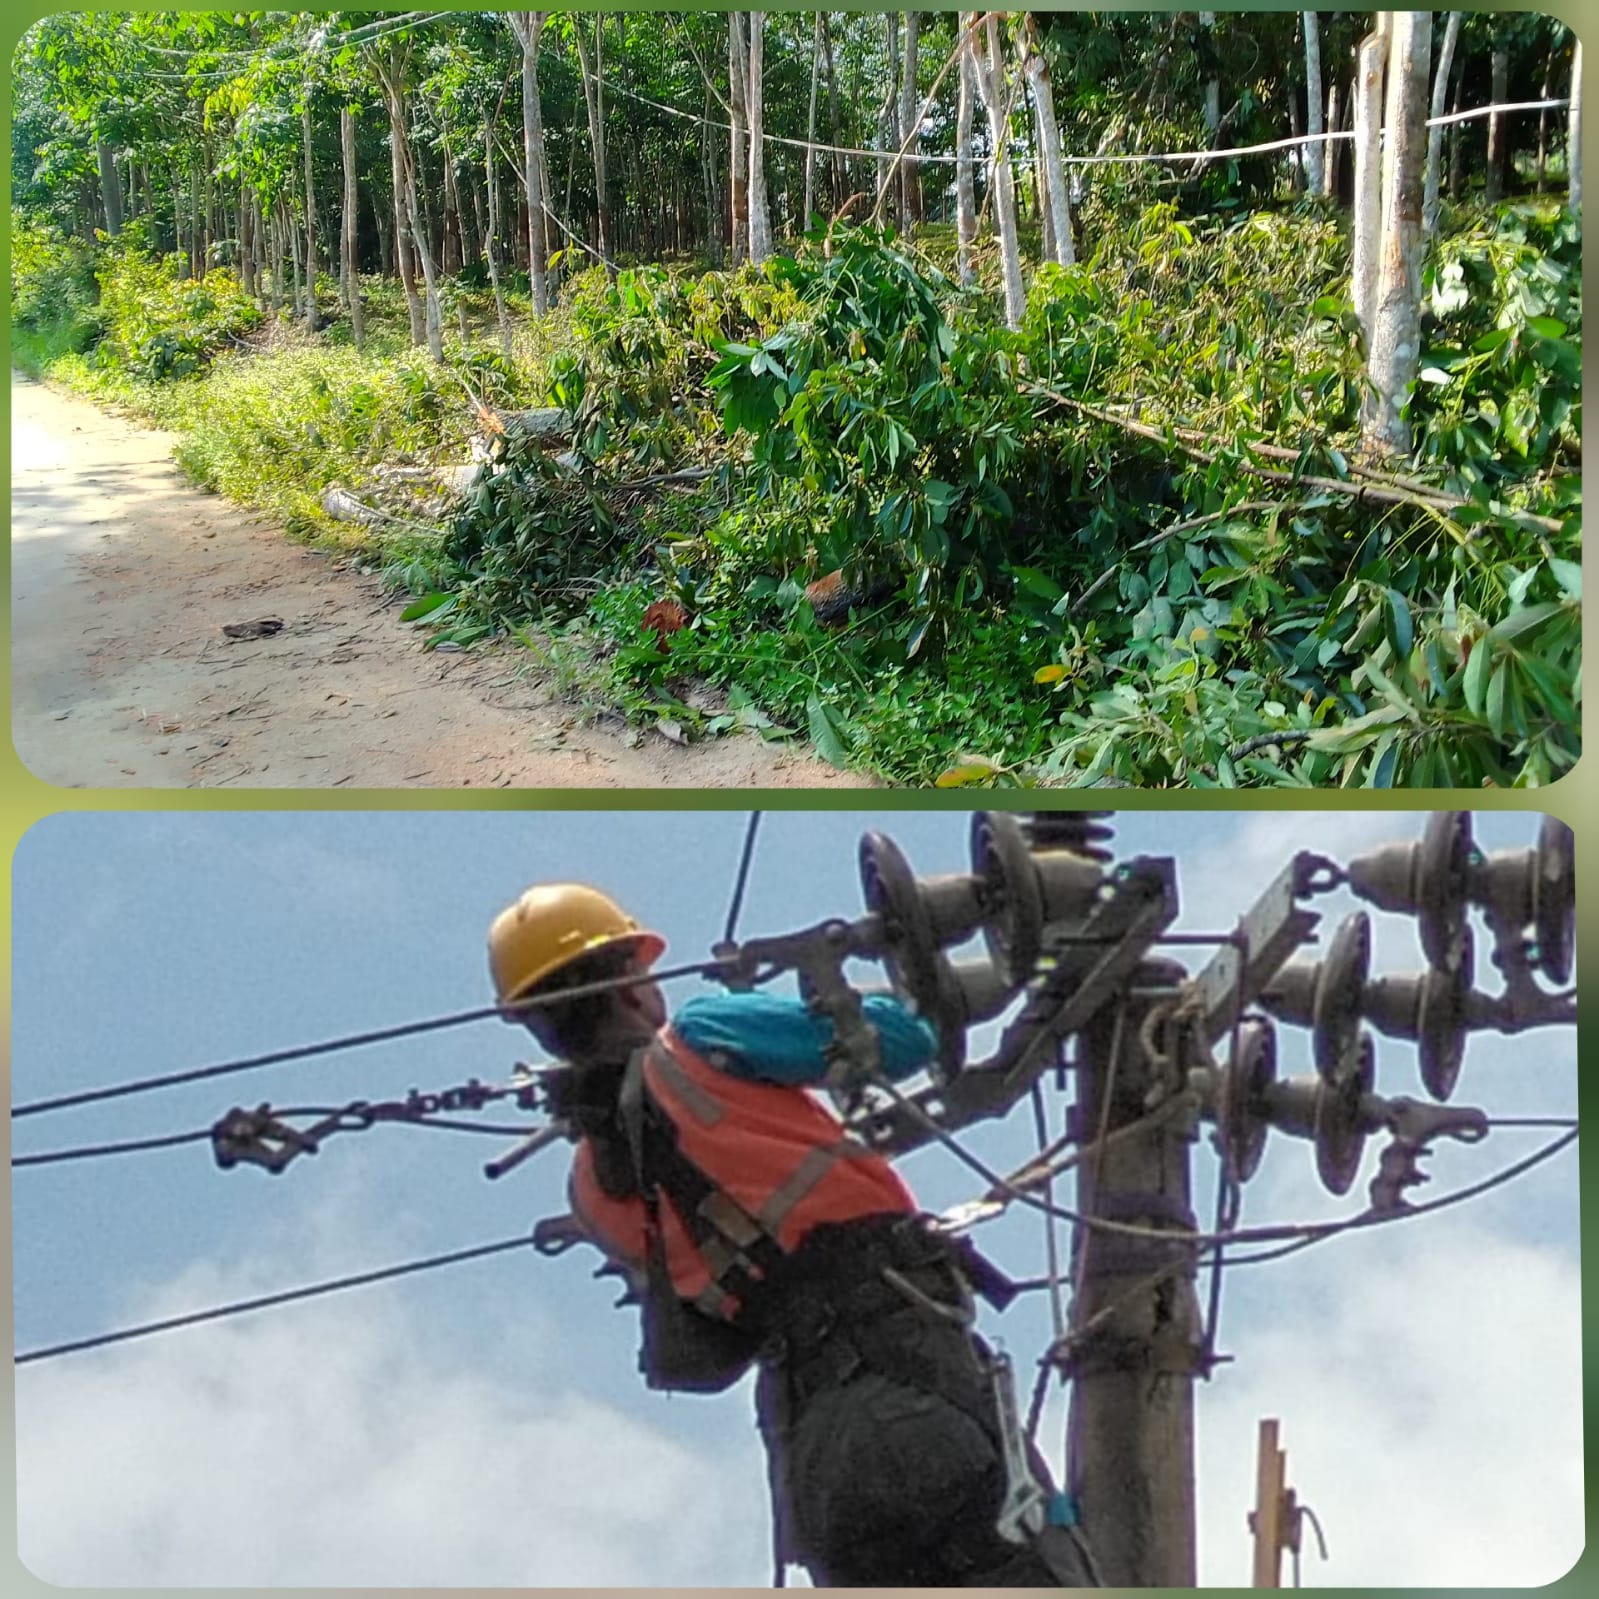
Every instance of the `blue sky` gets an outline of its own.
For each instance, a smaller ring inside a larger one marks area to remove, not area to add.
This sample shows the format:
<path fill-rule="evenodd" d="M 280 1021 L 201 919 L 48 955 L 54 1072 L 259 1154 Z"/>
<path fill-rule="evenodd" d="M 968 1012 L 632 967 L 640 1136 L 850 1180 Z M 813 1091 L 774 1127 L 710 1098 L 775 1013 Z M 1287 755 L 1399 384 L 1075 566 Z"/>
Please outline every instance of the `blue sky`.
<path fill-rule="evenodd" d="M 551 1261 L 520 1253 L 18 1371 L 19 1549 L 36 1576 L 67 1583 L 765 1585 L 769 1574 L 763 1476 L 744 1389 L 710 1400 L 645 1394 L 635 1374 L 633 1312 L 616 1312 L 586 1250 Z M 14 869 L 14 1099 L 20 1102 L 482 1004 L 490 998 L 482 938 L 492 916 L 530 881 L 572 876 L 612 891 L 670 940 L 668 963 L 700 959 L 723 931 L 746 814 L 722 812 L 75 814 L 43 821 L 21 843 Z M 1235 1358 L 1200 1390 L 1201 1576 L 1211 1584 L 1246 1581 L 1255 1423 L 1280 1415 L 1291 1480 L 1327 1526 L 1335 1560 L 1324 1572 L 1307 1556 L 1305 1581 L 1355 1585 L 1547 1582 L 1567 1569 L 1582 1544 L 1575 1157 L 1571 1151 L 1514 1185 L 1457 1209 L 1340 1240 L 1227 1277 L 1220 1347 Z M 205 1146 L 17 1172 L 14 1183 L 16 1341 L 19 1350 L 237 1297 L 509 1236 L 564 1206 L 562 1149 L 489 1184 L 480 1164 L 506 1146 L 488 1138 L 384 1126 L 335 1138 L 281 1175 L 216 1168 Z M 13 1129 L 18 1152 L 206 1127 L 233 1104 L 333 1103 L 506 1078 L 531 1041 L 499 1022 L 26 1120 Z M 1420 832 L 1420 817 L 1358 813 L 1165 814 L 1118 817 L 1117 852 L 1177 855 L 1186 929 L 1226 929 L 1297 847 L 1341 855 Z M 775 812 L 765 817 L 739 929 L 749 936 L 860 910 L 855 844 L 867 826 L 890 832 L 922 873 L 966 868 L 968 818 L 956 814 Z M 1575 1041 L 1565 1030 L 1472 1041 L 1455 1099 L 1507 1115 L 1575 1114 Z M 1276 1136 L 1243 1204 L 1246 1224 L 1319 1219 L 1358 1210 L 1376 1151 L 1344 1201 L 1320 1190 L 1308 1145 Z M 1549 1135 L 1505 1130 L 1474 1150 L 1440 1149 L 1424 1199 L 1487 1175 Z M 930 1209 L 975 1196 L 978 1181 L 936 1148 L 904 1168 Z M 1021 1215 L 984 1230 L 979 1240 L 1019 1276 L 1042 1269 L 1042 1223 Z M 1047 1306 L 1038 1297 L 992 1324 L 1027 1376 L 1048 1338 Z M 985 1157 L 1012 1164 L 1032 1147 L 1025 1111 L 970 1140 Z M 1409 922 L 1377 917 L 1379 970 L 1420 965 Z M 1378 1090 L 1420 1095 L 1411 1046 L 1381 1042 Z M 1531 843 L 1532 817 L 1479 815 L 1477 841 L 1490 849 Z M 1309 1069 L 1304 1038 L 1284 1032 L 1286 1073 Z M 1203 1215 L 1214 1161 L 1202 1143 L 1195 1164 Z M 1058 1448 L 1063 1410 L 1047 1410 L 1042 1441 Z M 1325 934 L 1351 902 L 1329 897 Z"/>

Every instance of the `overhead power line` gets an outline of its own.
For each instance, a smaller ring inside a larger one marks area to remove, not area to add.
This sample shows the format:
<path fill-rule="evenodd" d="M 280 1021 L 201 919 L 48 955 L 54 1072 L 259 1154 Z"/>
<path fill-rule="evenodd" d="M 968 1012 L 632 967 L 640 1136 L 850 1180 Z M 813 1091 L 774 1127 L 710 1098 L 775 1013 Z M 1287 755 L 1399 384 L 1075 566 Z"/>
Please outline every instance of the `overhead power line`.
<path fill-rule="evenodd" d="M 508 1239 L 256 1297 L 28 1351 L 14 1356 L 14 1365 L 20 1366 L 76 1352 L 80 1352 L 217 1320 L 484 1257 L 531 1245 L 531 1235 L 520 1235 Z"/>
<path fill-rule="evenodd" d="M 499 1017 L 530 1007 L 535 1001 L 522 1001 L 504 1005 L 490 1005 L 197 1068 L 61 1095 L 12 1107 L 14 1119 L 276 1065 Z M 561 1003 L 603 992 L 691 975 L 702 975 L 720 969 L 717 961 L 696 962 L 674 968 L 597 981 L 540 998 L 539 1004 Z"/>

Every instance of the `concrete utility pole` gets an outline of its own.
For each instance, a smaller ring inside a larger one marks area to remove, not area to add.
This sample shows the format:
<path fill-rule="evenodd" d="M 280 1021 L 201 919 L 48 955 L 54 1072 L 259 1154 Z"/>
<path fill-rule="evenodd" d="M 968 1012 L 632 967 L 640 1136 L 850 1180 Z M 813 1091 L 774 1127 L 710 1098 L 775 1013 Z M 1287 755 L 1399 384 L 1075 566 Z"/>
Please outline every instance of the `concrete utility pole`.
<path fill-rule="evenodd" d="M 1197 1261 L 1191 1245 L 1118 1235 L 1084 1226 L 1077 1233 L 1073 1264 L 1073 1309 L 1064 1363 L 1072 1378 L 1068 1457 L 1084 1522 L 1095 1529 L 1095 1551 L 1107 1586 L 1181 1588 L 1195 1586 L 1194 1379 L 1201 1369 L 1203 1330 L 1196 1285 Z M 1136 969 L 1124 1003 L 1105 1006 L 1084 1031 L 1078 1063 L 1077 1134 L 1087 1147 L 1145 1118 L 1166 1064 L 1151 1056 L 1144 1030 L 1153 1012 L 1174 1002 L 1189 974 L 1173 962 L 1150 959 Z M 1180 1241 L 1197 1230 L 1191 1207 L 1192 1126 L 1167 1122 L 1099 1148 L 1079 1169 L 1077 1203 L 1086 1216 L 1170 1232 Z"/>

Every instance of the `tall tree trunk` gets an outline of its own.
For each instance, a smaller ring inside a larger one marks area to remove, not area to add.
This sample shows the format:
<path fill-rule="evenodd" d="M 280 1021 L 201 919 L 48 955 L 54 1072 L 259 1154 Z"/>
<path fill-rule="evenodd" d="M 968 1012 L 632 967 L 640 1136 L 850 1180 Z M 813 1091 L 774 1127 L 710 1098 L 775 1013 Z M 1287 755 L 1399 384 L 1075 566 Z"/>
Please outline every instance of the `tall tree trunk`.
<path fill-rule="evenodd" d="M 1016 226 L 1015 199 L 1006 113 L 1008 97 L 1006 57 L 1000 41 L 998 15 L 989 12 L 985 19 L 987 54 L 977 60 L 978 81 L 989 123 L 994 165 L 992 188 L 996 225 L 1000 241 L 1004 281 L 1007 325 L 1013 330 L 1020 327 L 1025 301 Z"/>
<path fill-rule="evenodd" d="M 1302 15 L 1305 41 L 1307 133 L 1313 137 L 1305 147 L 1305 169 L 1308 193 L 1314 198 L 1323 193 L 1327 146 L 1317 136 L 1325 131 L 1323 120 L 1321 46 L 1318 13 L 1306 10 Z"/>
<path fill-rule="evenodd" d="M 1428 128 L 1423 210 L 1423 233 L 1429 238 L 1436 232 L 1439 203 L 1444 130 L 1442 125 Z M 1433 82 L 1430 105 L 1430 117 L 1436 120 L 1444 114 L 1455 52 L 1463 17 L 1462 11 L 1449 12 Z"/>
<path fill-rule="evenodd" d="M 390 130 L 391 173 L 393 193 L 395 254 L 406 301 L 410 336 L 413 345 L 421 345 L 425 338 L 424 312 L 416 287 L 414 258 L 407 219 L 406 172 L 410 162 L 406 127 L 403 79 L 403 60 L 396 47 L 391 46 L 388 60 L 379 64 L 378 71 L 384 90 Z"/>
<path fill-rule="evenodd" d="M 459 273 L 464 260 L 460 198 L 453 153 L 445 138 L 441 143 L 443 182 L 443 206 L 440 266 L 442 274 L 447 278 Z"/>
<path fill-rule="evenodd" d="M 1075 260 L 1069 199 L 1064 174 L 1061 143 L 1049 71 L 1040 46 L 1034 18 L 1030 15 L 1026 18 L 1023 51 L 1024 70 L 1033 91 L 1049 216 L 1053 233 L 1053 259 L 1062 266 L 1072 265 Z"/>
<path fill-rule="evenodd" d="M 198 167 L 190 168 L 189 181 L 189 237 L 188 276 L 192 279 L 202 278 L 204 270 L 201 254 L 203 247 L 203 232 L 201 222 L 201 182 Z"/>
<path fill-rule="evenodd" d="M 483 130 L 485 159 L 486 198 L 488 217 L 485 233 L 485 250 L 494 297 L 497 325 L 499 329 L 502 350 L 508 362 L 512 357 L 511 327 L 507 313 L 498 260 L 499 209 L 499 190 L 492 124 L 486 123 Z"/>
<path fill-rule="evenodd" d="M 305 303 L 305 323 L 308 331 L 315 331 L 317 317 L 315 290 L 316 262 L 315 246 L 316 242 L 312 126 L 309 91 L 301 109 L 301 123 L 305 184 L 306 296 Z"/>
<path fill-rule="evenodd" d="M 747 100 L 749 151 L 749 253 L 752 264 L 760 264 L 771 254 L 772 242 L 765 164 L 764 113 L 764 13 L 751 12 L 748 19 L 749 78 Z"/>
<path fill-rule="evenodd" d="M 124 213 L 120 178 L 116 170 L 114 153 L 110 145 L 103 139 L 96 139 L 96 150 L 102 199 L 106 220 L 106 231 L 113 238 L 119 234 L 124 224 Z"/>
<path fill-rule="evenodd" d="M 705 205 L 707 254 L 713 269 L 720 270 L 725 256 L 724 213 L 712 133 L 714 107 L 711 87 L 708 82 L 705 87 L 704 111 L 700 126 L 700 159 Z"/>
<path fill-rule="evenodd" d="M 1536 163 L 1536 192 L 1540 196 L 1546 192 L 1546 170 L 1548 142 L 1549 110 L 1546 103 L 1539 111 Z M 1555 49 L 1552 44 L 1545 53 L 1544 67 L 1539 96 L 1541 101 L 1547 102 L 1553 93 Z"/>
<path fill-rule="evenodd" d="M 814 20 L 812 59 L 805 151 L 801 227 L 802 233 L 810 228 L 814 202 L 815 149 L 818 100 L 821 70 L 823 14 L 818 10 Z"/>
<path fill-rule="evenodd" d="M 1465 181 L 1463 152 L 1463 122 L 1457 121 L 1448 126 L 1448 186 L 1451 199 L 1459 200 L 1463 194 Z M 1458 113 L 1462 108 L 1465 74 L 1463 70 L 1456 75 L 1455 91 L 1450 108 L 1451 113 Z"/>
<path fill-rule="evenodd" d="M 522 46 L 522 79 L 524 179 L 528 201 L 528 248 L 533 307 L 536 316 L 546 315 L 550 307 L 546 249 L 543 133 L 537 72 L 537 60 L 545 13 L 519 13 L 512 16 L 512 26 Z M 574 25 L 582 25 L 579 17 Z"/>
<path fill-rule="evenodd" d="M 282 304 L 283 257 L 281 234 L 278 225 L 278 207 L 274 207 L 269 211 L 257 209 L 258 225 L 266 238 L 266 258 L 268 265 L 269 307 L 274 320 L 278 319 Z"/>
<path fill-rule="evenodd" d="M 900 141 L 898 107 L 899 65 L 899 14 L 891 12 L 884 15 L 885 37 L 885 51 L 887 60 L 885 96 L 879 107 L 875 140 L 876 147 L 881 153 L 878 163 L 877 189 L 880 197 L 890 181 L 891 163 Z"/>
<path fill-rule="evenodd" d="M 728 14 L 729 34 L 730 133 L 729 187 L 730 191 L 730 263 L 735 265 L 745 258 L 749 245 L 748 153 L 746 143 L 746 113 L 749 69 L 744 14 L 733 10 Z"/>
<path fill-rule="evenodd" d="M 346 104 L 341 107 L 340 124 L 344 195 L 341 241 L 341 251 L 347 308 L 351 320 L 352 336 L 356 349 L 362 350 L 364 342 L 364 312 L 359 274 L 359 201 L 355 114 L 352 106 Z"/>
<path fill-rule="evenodd" d="M 918 119 L 920 104 L 918 92 L 920 12 L 908 12 L 905 17 L 904 49 L 897 149 L 909 139 L 910 146 L 899 168 L 902 226 L 909 227 L 922 220 L 923 211 L 919 163 L 916 153 L 920 145 Z"/>
<path fill-rule="evenodd" d="M 301 234 L 292 217 L 292 206 L 286 197 L 280 202 L 281 228 L 287 239 L 292 273 L 291 319 L 297 319 L 302 313 L 303 282 L 301 260 Z"/>
<path fill-rule="evenodd" d="M 1373 313 L 1375 305 L 1382 219 L 1382 150 L 1383 88 L 1392 13 L 1378 12 L 1373 30 L 1362 41 L 1358 50 L 1354 115 L 1355 179 L 1352 251 L 1352 302 L 1369 352 L 1371 346 Z"/>
<path fill-rule="evenodd" d="M 214 161 L 209 130 L 204 134 L 203 145 L 202 216 L 203 221 L 202 238 L 199 260 L 199 275 L 203 278 L 212 265 L 212 245 L 217 236 L 215 224 L 214 183 Z"/>
<path fill-rule="evenodd" d="M 592 62 L 583 38 L 582 16 L 574 17 L 573 36 L 577 45 L 590 137 L 596 192 L 596 221 L 599 253 L 609 261 L 611 254 L 611 227 L 607 194 L 606 151 L 603 115 L 603 16 L 596 14 L 594 20 L 594 51 Z"/>
<path fill-rule="evenodd" d="M 1220 102 L 1220 78 L 1213 73 L 1207 78 L 1204 113 L 1204 126 L 1213 144 L 1220 130 L 1221 119 Z M 1216 27 L 1216 13 L 1212 11 L 1200 11 L 1199 18 L 1201 26 L 1208 34 L 1213 35 Z M 1214 42 L 1212 38 L 1211 48 L 1214 53 Z"/>
<path fill-rule="evenodd" d="M 972 138 L 974 97 L 977 93 L 976 37 L 972 27 L 976 14 L 957 13 L 957 27 L 962 33 L 956 140 L 956 188 L 958 267 L 961 284 L 968 287 L 976 281 L 974 254 L 977 229 Z"/>
<path fill-rule="evenodd" d="M 245 295 L 259 302 L 258 283 L 255 273 L 253 216 L 248 188 L 241 180 L 239 210 L 239 267 L 241 287 Z"/>
<path fill-rule="evenodd" d="M 1504 114 L 1495 110 L 1489 115 L 1485 177 L 1485 198 L 1488 204 L 1496 204 L 1502 199 L 1505 186 L 1507 162 L 1506 138 L 1508 125 Z M 1495 107 L 1508 101 L 1509 50 L 1503 43 L 1496 43 L 1491 54 L 1491 98 Z"/>
<path fill-rule="evenodd" d="M 1579 36 L 1574 40 L 1568 120 L 1568 203 L 1572 211 L 1580 216 L 1582 200 L 1581 124 L 1582 116 L 1582 42 Z"/>
<path fill-rule="evenodd" d="M 425 286 L 425 329 L 428 348 L 433 360 L 442 363 L 443 359 L 441 307 L 432 251 L 419 207 L 414 159 L 408 147 L 404 176 L 404 191 L 410 231 L 423 274 Z"/>
<path fill-rule="evenodd" d="M 1325 147 L 1322 195 L 1329 200 L 1337 193 L 1341 141 L 1329 141 Z M 1326 132 L 1339 132 L 1340 120 L 1343 109 L 1339 95 L 1339 83 L 1335 78 L 1329 86 L 1327 94 Z"/>
<path fill-rule="evenodd" d="M 832 148 L 828 153 L 830 181 L 830 211 L 835 213 L 847 196 L 845 158 L 839 151 L 843 144 L 840 102 L 830 26 L 827 12 L 821 12 L 820 17 L 825 70 L 828 87 L 829 121 Z"/>
<path fill-rule="evenodd" d="M 1385 455 L 1409 455 L 1411 428 L 1401 414 L 1419 368 L 1423 241 L 1421 230 L 1424 180 L 1426 102 L 1432 27 L 1431 13 L 1402 11 L 1392 13 L 1389 69 L 1386 95 L 1382 250 L 1368 366 L 1369 389 L 1362 410 L 1362 442 L 1369 449 Z"/>

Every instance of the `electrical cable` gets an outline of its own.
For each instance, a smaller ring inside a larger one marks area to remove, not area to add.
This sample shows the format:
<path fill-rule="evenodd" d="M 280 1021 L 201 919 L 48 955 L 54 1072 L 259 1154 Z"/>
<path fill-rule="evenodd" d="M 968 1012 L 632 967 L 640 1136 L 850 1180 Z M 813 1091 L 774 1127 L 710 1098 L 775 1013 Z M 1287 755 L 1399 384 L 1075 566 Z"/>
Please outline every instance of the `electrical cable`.
<path fill-rule="evenodd" d="M 760 810 L 752 810 L 749 815 L 723 937 L 723 943 L 732 944 L 750 873 L 756 840 L 762 814 Z"/>
<path fill-rule="evenodd" d="M 1343 1231 L 1407 1218 L 1469 1198 L 1505 1182 L 1558 1153 L 1578 1137 L 1575 1126 L 1544 1149 L 1479 1184 L 1435 1200 L 1412 1204 L 1397 1212 L 1365 1212 L 1336 1222 L 1289 1224 L 1242 1229 L 1221 1233 L 1183 1232 L 1114 1221 L 1043 1200 L 1016 1188 L 965 1148 L 929 1114 L 879 1073 L 871 1080 L 980 1177 L 1015 1201 L 1095 1231 L 1201 1249 L 1227 1242 L 1249 1244 L 1296 1240 L 1296 1248 Z M 1248 1264 L 1263 1257 L 1227 1257 L 1235 1264 Z"/>
<path fill-rule="evenodd" d="M 615 989 L 720 971 L 717 961 L 701 961 L 661 971 L 652 971 L 596 981 L 538 998 L 481 1007 L 216 1064 L 120 1084 L 115 1084 L 13 1106 L 12 1120 L 52 1111 L 270 1066 L 489 1019 L 512 1019 L 519 1009 L 564 1002 Z"/>
<path fill-rule="evenodd" d="M 30 1167 L 118 1154 L 153 1150 L 184 1145 L 208 1139 L 212 1136 L 210 1128 L 194 1131 L 121 1142 L 71 1148 L 39 1153 L 12 1156 L 11 1163 L 13 1168 Z"/>
<path fill-rule="evenodd" d="M 100 1145 L 80 1146 L 44 1152 L 12 1155 L 12 1168 L 34 1167 L 122 1154 L 152 1151 L 213 1139 L 215 1128 L 209 1127 L 188 1132 Z M 389 1125 L 440 1129 L 501 1137 L 523 1137 L 533 1130 L 528 1124 L 480 1123 L 427 1115 L 379 1115 L 373 1117 L 368 1126 Z M 338 1107 L 296 1107 L 273 1111 L 280 1120 L 291 1117 L 330 1116 L 354 1110 L 353 1106 Z"/>
<path fill-rule="evenodd" d="M 1367 1228 L 1381 1223 L 1404 1220 L 1461 1203 L 1507 1183 L 1552 1158 L 1577 1140 L 1579 1130 L 1573 1125 L 1569 1131 L 1531 1154 L 1476 1183 L 1428 1201 L 1411 1203 L 1396 1212 L 1365 1212 L 1337 1223 L 1304 1224 L 1297 1230 L 1300 1236 L 1283 1248 L 1263 1251 L 1241 1256 L 1227 1256 L 1224 1263 L 1228 1266 L 1258 1264 L 1280 1259 L 1345 1231 Z M 1233 1241 L 1264 1241 L 1265 1234 L 1287 1230 L 1262 1228 L 1251 1230 L 1240 1230 L 1232 1235 Z"/>
<path fill-rule="evenodd" d="M 322 1295 L 529 1246 L 532 1242 L 532 1235 L 521 1235 L 491 1243 L 282 1291 L 29 1351 L 14 1356 L 14 1365 L 19 1366 L 134 1339 Z"/>

